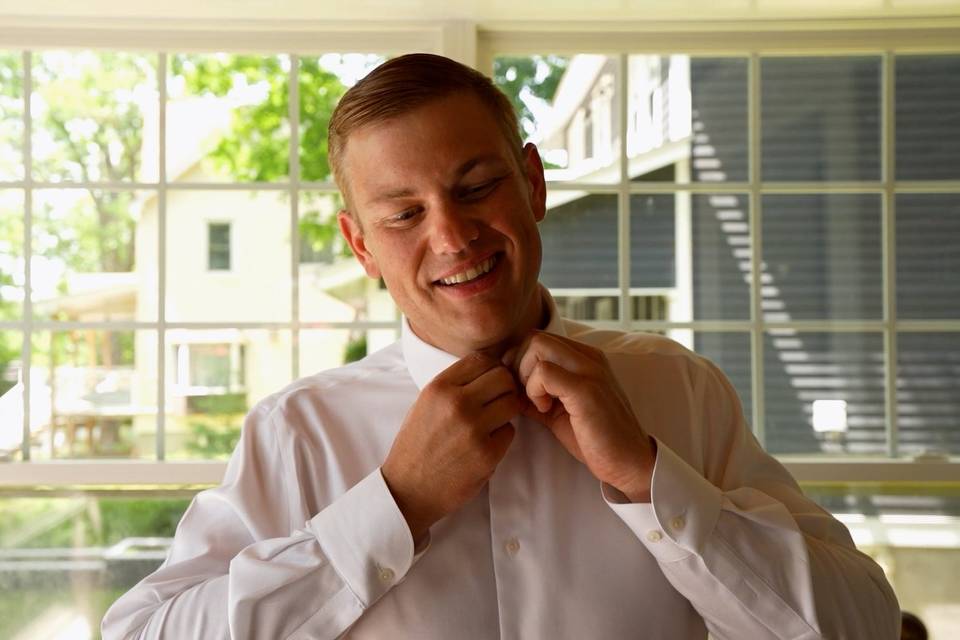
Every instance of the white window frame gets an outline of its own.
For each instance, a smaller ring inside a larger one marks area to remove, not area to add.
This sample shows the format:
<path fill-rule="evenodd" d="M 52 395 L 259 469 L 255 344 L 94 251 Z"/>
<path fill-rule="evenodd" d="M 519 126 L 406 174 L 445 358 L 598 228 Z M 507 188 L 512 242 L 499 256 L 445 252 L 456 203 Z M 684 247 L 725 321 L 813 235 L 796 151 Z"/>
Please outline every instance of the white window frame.
<path fill-rule="evenodd" d="M 429 51 L 444 54 L 489 73 L 496 55 L 600 53 L 619 55 L 620 69 L 626 69 L 627 55 L 635 53 L 750 57 L 749 103 L 752 158 L 759 157 L 759 56 L 765 54 L 825 54 L 866 53 L 884 56 L 885 86 L 892 87 L 894 53 L 960 53 L 960 25 L 932 18 L 914 20 L 901 27 L 886 21 L 763 21 L 731 23 L 654 23 L 617 26 L 580 24 L 565 27 L 554 23 L 532 30 L 529 23 L 493 23 L 482 25 L 469 21 L 394 23 L 369 28 L 347 23 L 324 29 L 254 30 L 201 28 L 111 29 L 16 25 L 0 32 L 0 48 L 23 50 L 25 124 L 22 160 L 30 168 L 30 51 L 46 49 L 78 48 L 173 52 L 230 51 L 284 53 L 291 55 L 291 139 L 299 130 L 297 63 L 299 56 L 331 51 L 389 53 L 404 51 Z M 299 245 L 293 242 L 291 260 L 293 321 L 286 323 L 172 323 L 165 319 L 166 193 L 177 188 L 237 190 L 270 189 L 290 191 L 290 232 L 295 238 L 299 219 L 298 190 L 336 190 L 332 182 L 301 183 L 295 145 L 291 145 L 290 181 L 275 185 L 228 184 L 172 185 L 167 182 L 165 163 L 165 118 L 161 116 L 160 174 L 158 183 L 70 184 L 115 189 L 148 189 L 157 191 L 159 211 L 159 319 L 155 322 L 96 323 L 35 321 L 28 296 L 21 321 L 0 323 L 0 329 L 24 332 L 24 370 L 29 369 L 31 331 L 84 328 L 123 330 L 156 329 L 160 354 L 167 353 L 167 330 L 260 328 L 298 330 L 310 328 L 397 328 L 394 322 L 317 323 L 299 321 Z M 226 463 L 165 461 L 163 408 L 161 400 L 157 428 L 156 461 L 29 461 L 0 464 L 0 487 L 103 485 L 206 485 L 219 483 Z M 552 189 L 618 195 L 620 307 L 621 327 L 629 329 L 732 331 L 749 331 L 752 337 L 754 420 L 762 439 L 762 417 L 763 331 L 780 325 L 762 321 L 758 286 L 752 287 L 751 320 L 742 322 L 629 322 L 629 197 L 634 191 L 675 193 L 678 185 L 631 185 L 626 178 L 627 91 L 620 85 L 620 183 L 612 185 L 551 184 Z M 801 482 L 879 482 L 886 481 L 943 482 L 960 480 L 960 458 L 923 462 L 891 458 L 822 458 L 809 456 L 782 458 Z M 884 319 L 876 322 L 792 322 L 789 327 L 805 330 L 884 331 L 888 357 L 887 418 L 890 432 L 896 434 L 896 331 L 960 331 L 960 321 L 896 321 L 895 298 L 892 294 L 894 235 L 892 208 L 884 207 Z M 881 182 L 865 184 L 806 185 L 819 193 L 854 189 L 880 192 L 889 203 L 895 192 L 931 191 L 926 183 L 894 183 L 891 175 L 893 90 L 886 90 L 882 106 L 885 171 Z M 685 193 L 725 190 L 751 194 L 755 209 L 762 185 L 754 161 L 749 182 L 734 184 L 683 184 Z M 65 185 L 33 181 L 28 170 L 23 180 L 0 183 L 0 188 L 22 189 L 26 195 L 25 238 L 32 234 L 32 189 Z M 167 53 L 158 53 L 159 104 L 165 106 Z M 759 225 L 753 225 L 753 283 L 760 282 Z M 165 399 L 165 358 L 159 358 L 158 399 Z M 24 244 L 27 291 L 31 287 L 30 242 Z M 960 180 L 937 184 L 940 192 L 960 192 Z M 298 377 L 298 341 L 293 339 L 292 376 Z M 24 442 L 29 440 L 29 412 L 24 413 Z M 29 371 L 24 371 L 25 393 L 29 397 Z M 805 185 L 779 185 L 794 191 Z"/>

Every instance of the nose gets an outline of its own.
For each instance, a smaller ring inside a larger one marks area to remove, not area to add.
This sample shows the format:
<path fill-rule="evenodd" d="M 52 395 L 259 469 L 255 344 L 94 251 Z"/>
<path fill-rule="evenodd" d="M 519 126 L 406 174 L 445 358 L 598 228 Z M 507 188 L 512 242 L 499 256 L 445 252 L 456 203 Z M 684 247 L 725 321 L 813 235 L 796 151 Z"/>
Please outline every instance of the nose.
<path fill-rule="evenodd" d="M 470 215 L 469 211 L 450 202 L 446 202 L 436 206 L 432 212 L 431 247 L 435 254 L 456 253 L 464 251 L 475 240 L 479 237 L 480 231 L 477 221 Z"/>

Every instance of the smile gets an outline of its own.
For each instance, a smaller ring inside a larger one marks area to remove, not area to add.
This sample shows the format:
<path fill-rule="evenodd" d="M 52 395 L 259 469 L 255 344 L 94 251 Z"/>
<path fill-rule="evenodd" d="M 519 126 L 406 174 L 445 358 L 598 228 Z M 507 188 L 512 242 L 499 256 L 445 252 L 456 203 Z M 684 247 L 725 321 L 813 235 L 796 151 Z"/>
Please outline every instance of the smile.
<path fill-rule="evenodd" d="M 459 273 L 437 280 L 440 284 L 448 286 L 460 284 L 472 281 L 490 272 L 494 267 L 498 260 L 498 255 L 494 255 L 480 263 Z"/>

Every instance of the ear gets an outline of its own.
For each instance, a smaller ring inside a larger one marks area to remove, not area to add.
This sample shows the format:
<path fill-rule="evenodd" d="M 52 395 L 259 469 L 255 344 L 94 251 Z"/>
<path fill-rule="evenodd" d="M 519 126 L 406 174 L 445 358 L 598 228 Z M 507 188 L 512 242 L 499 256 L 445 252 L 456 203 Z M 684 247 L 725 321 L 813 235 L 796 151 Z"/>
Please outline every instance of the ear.
<path fill-rule="evenodd" d="M 536 221 L 540 222 L 545 217 L 546 211 L 545 201 L 546 197 L 546 190 L 544 168 L 537 147 L 532 143 L 527 143 L 523 148 L 524 167 L 530 191 L 531 205 Z"/>
<path fill-rule="evenodd" d="M 373 254 L 367 245 L 361 226 L 347 210 L 341 210 L 338 214 L 338 222 L 341 233 L 369 277 L 376 279 L 380 278 L 380 271 Z"/>

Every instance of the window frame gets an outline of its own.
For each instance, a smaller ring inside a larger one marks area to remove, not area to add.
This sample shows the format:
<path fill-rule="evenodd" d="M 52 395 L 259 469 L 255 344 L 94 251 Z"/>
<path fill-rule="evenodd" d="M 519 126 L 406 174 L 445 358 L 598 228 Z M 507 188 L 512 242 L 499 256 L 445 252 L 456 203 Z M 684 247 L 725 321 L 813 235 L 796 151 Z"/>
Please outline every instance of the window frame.
<path fill-rule="evenodd" d="M 331 51 L 384 53 L 419 50 L 444 54 L 489 73 L 496 55 L 602 53 L 619 55 L 620 69 L 626 69 L 629 54 L 747 57 L 750 70 L 748 92 L 751 160 L 759 157 L 759 59 L 761 55 L 871 54 L 884 59 L 882 112 L 883 174 L 880 182 L 859 184 L 816 184 L 817 192 L 876 191 L 890 203 L 897 192 L 960 192 L 960 181 L 896 182 L 892 176 L 893 58 L 902 54 L 960 53 L 960 25 L 928 17 L 898 24 L 888 21 L 744 21 L 720 24 L 676 23 L 628 24 L 613 28 L 606 24 L 545 25 L 535 30 L 527 23 L 480 23 L 465 21 L 392 23 L 367 27 L 347 23 L 323 28 L 287 26 L 287 31 L 162 25 L 155 29 L 77 27 L 15 25 L 0 35 L 0 48 L 22 51 L 24 82 L 23 180 L 0 182 L 0 188 L 19 189 L 25 194 L 25 238 L 32 238 L 32 190 L 65 186 L 34 181 L 31 176 L 31 53 L 36 50 L 73 48 L 137 51 L 156 56 L 161 113 L 165 113 L 168 58 L 170 54 L 220 51 L 278 53 L 291 55 L 291 141 L 299 132 L 297 67 L 300 57 Z M 630 322 L 628 313 L 632 291 L 629 285 L 629 197 L 634 193 L 677 193 L 679 183 L 643 183 L 633 187 L 626 179 L 627 73 L 619 73 L 621 182 L 610 185 L 551 183 L 550 189 L 612 194 L 618 196 L 619 240 L 620 321 L 594 324 L 631 329 L 665 330 L 750 331 L 752 346 L 754 406 L 753 424 L 762 439 L 762 417 L 763 332 L 772 328 L 836 331 L 882 331 L 885 335 L 888 430 L 896 435 L 896 332 L 960 331 L 960 321 L 896 321 L 893 291 L 895 234 L 892 206 L 883 207 L 884 319 L 870 322 L 803 321 L 784 323 L 763 322 L 757 285 L 752 287 L 750 321 Z M 266 328 L 294 331 L 291 374 L 297 378 L 299 363 L 297 331 L 310 328 L 397 329 L 397 322 L 307 322 L 299 320 L 299 242 L 291 245 L 292 321 L 279 323 L 173 323 L 165 320 L 166 274 L 166 201 L 168 190 L 192 188 L 234 190 L 269 189 L 289 191 L 293 238 L 299 221 L 298 193 L 302 190 L 335 191 L 333 182 L 300 182 L 296 143 L 291 145 L 290 175 L 287 182 L 270 184 L 230 183 L 175 185 L 167 182 L 165 159 L 165 119 L 161 115 L 159 180 L 145 183 L 70 183 L 71 187 L 155 190 L 159 200 L 159 316 L 156 322 L 59 322 L 34 320 L 28 295 L 19 321 L 0 322 L 0 330 L 23 331 L 24 394 L 29 395 L 30 336 L 33 331 L 76 328 L 157 330 L 160 354 L 168 349 L 167 329 Z M 219 483 L 226 463 L 165 461 L 164 414 L 162 400 L 158 411 L 155 461 L 76 460 L 49 462 L 31 461 L 26 447 L 24 461 L 0 464 L 0 488 L 30 485 L 62 486 L 93 485 L 203 485 Z M 960 457 L 924 462 L 896 458 L 892 446 L 886 458 L 780 457 L 800 482 L 890 482 L 909 478 L 916 483 L 960 480 Z M 773 188 L 793 193 L 811 184 L 762 185 L 755 162 L 751 162 L 748 182 L 683 184 L 683 193 L 748 192 L 755 208 L 760 195 Z M 760 225 L 753 225 L 753 284 L 760 282 Z M 165 358 L 158 358 L 158 399 L 166 398 Z M 31 242 L 25 242 L 26 290 L 30 289 Z M 29 441 L 29 408 L 24 413 L 24 443 Z"/>

